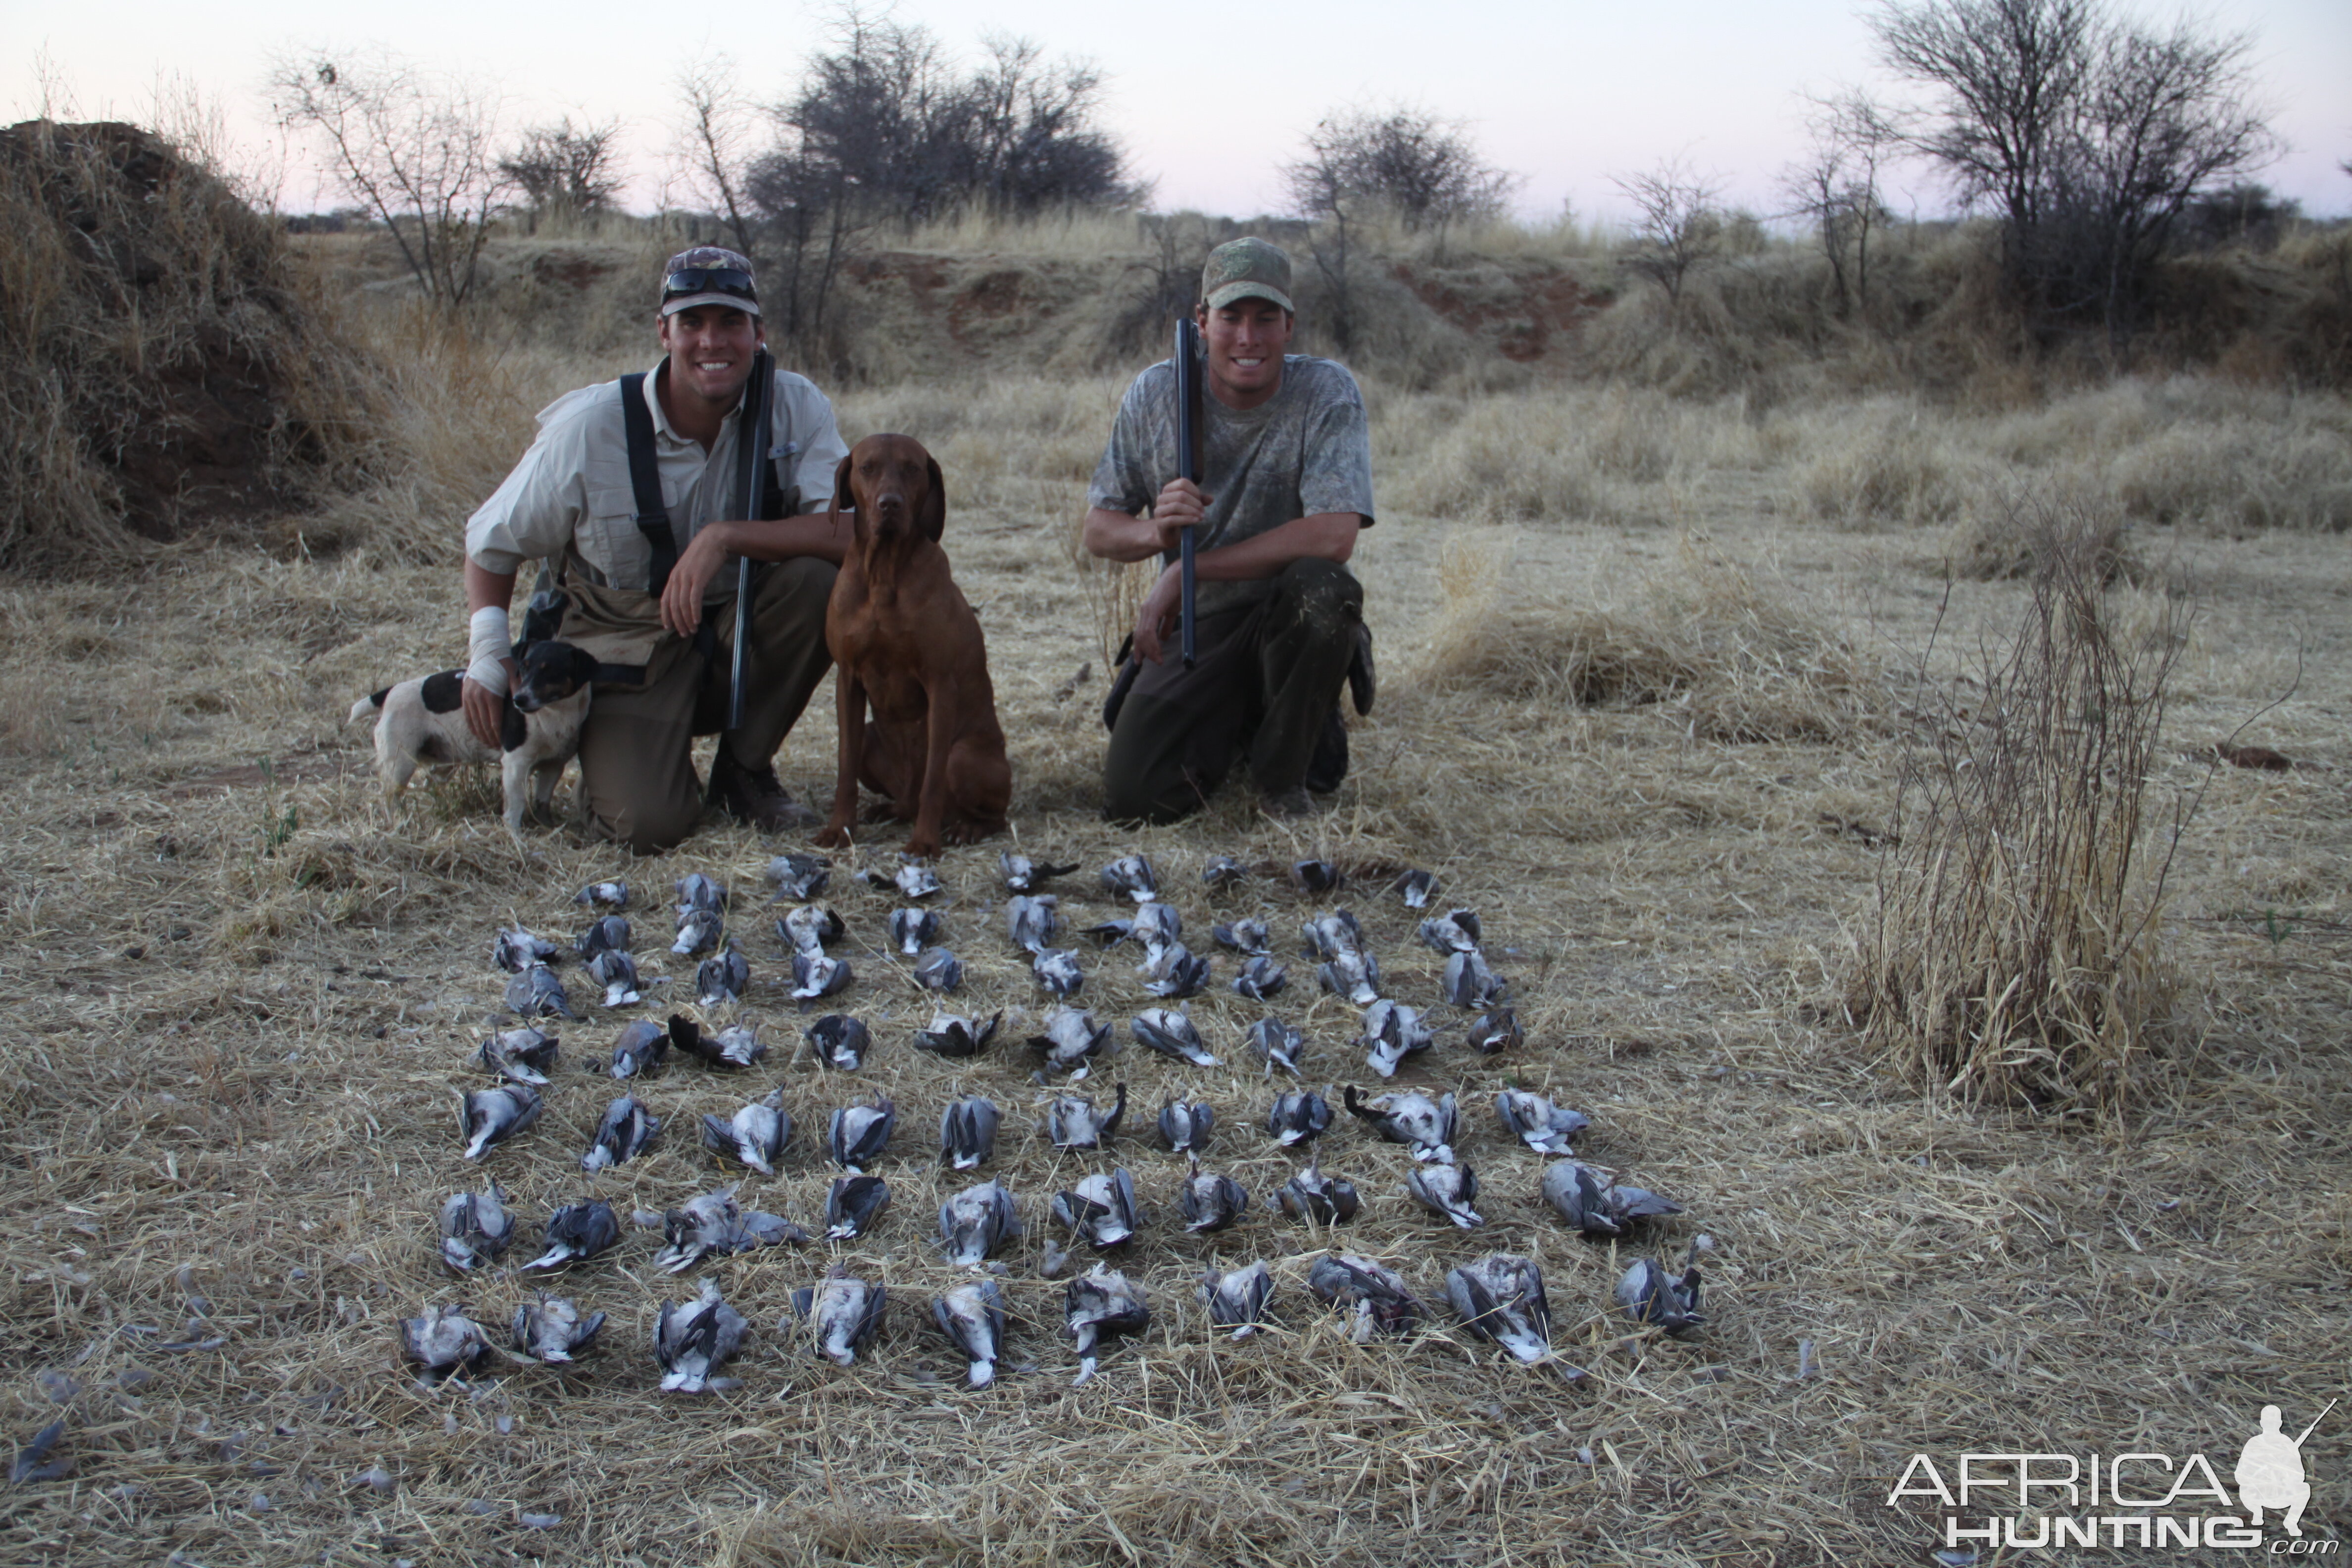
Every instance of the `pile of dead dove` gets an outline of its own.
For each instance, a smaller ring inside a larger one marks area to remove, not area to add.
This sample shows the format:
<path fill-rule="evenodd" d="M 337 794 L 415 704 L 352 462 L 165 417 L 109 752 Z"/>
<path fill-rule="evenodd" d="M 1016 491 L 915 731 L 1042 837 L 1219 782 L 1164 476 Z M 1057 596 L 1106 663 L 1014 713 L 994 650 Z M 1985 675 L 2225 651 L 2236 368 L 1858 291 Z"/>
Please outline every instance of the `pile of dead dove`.
<path fill-rule="evenodd" d="M 891 1222 L 890 1152 L 908 1163 L 898 1103 L 850 1089 L 878 1049 L 939 1058 L 938 1164 L 979 1177 L 938 1208 L 938 1246 L 951 1281 L 928 1301 L 930 1326 L 983 1388 L 1007 1358 L 1009 1252 L 1034 1226 L 1083 1384 L 1107 1342 L 1150 1323 L 1146 1291 L 1113 1266 L 1151 1244 L 1154 1224 L 1118 1144 L 1156 1147 L 1173 1165 L 1148 1180 L 1171 1198 L 1183 1235 L 1246 1238 L 1253 1216 L 1303 1226 L 1319 1243 L 1303 1283 L 1360 1342 L 1411 1333 L 1435 1318 L 1411 1280 L 1341 1244 L 1364 1202 L 1354 1180 L 1321 1169 L 1336 1130 L 1398 1150 L 1402 1191 L 1438 1226 L 1475 1231 L 1494 1189 L 1457 1151 L 1469 1107 L 1454 1092 L 1339 1090 L 1308 1087 L 1304 1063 L 1344 1048 L 1381 1080 L 1457 1039 L 1472 1066 L 1523 1045 L 1508 983 L 1493 969 L 1476 911 L 1432 906 L 1434 879 L 1414 870 L 1384 886 L 1443 963 L 1435 996 L 1403 1001 L 1355 912 L 1316 906 L 1347 881 L 1329 862 L 1298 861 L 1285 879 L 1307 902 L 1295 934 L 1261 917 L 1214 922 L 1200 952 L 1149 858 L 1128 855 L 1098 872 L 1118 916 L 1071 931 L 1048 884 L 1079 868 L 1001 855 L 1002 910 L 956 915 L 935 870 L 919 863 L 844 878 L 894 906 L 844 914 L 824 902 L 833 864 L 801 853 L 771 861 L 767 900 L 693 872 L 650 910 L 619 880 L 579 889 L 584 929 L 565 943 L 518 928 L 497 931 L 489 956 L 505 979 L 505 1016 L 472 1050 L 452 1153 L 490 1173 L 537 1137 L 551 1099 L 607 1100 L 563 1194 L 526 1212 L 491 1173 L 449 1194 L 437 1209 L 437 1257 L 459 1276 L 521 1275 L 531 1284 L 505 1324 L 441 1302 L 400 1324 L 405 1354 L 430 1379 L 518 1363 L 560 1366 L 597 1350 L 609 1316 L 591 1299 L 622 1257 L 675 1276 L 703 1270 L 693 1294 L 661 1305 L 649 1346 L 661 1390 L 691 1393 L 738 1385 L 722 1370 L 765 1325 L 754 1325 L 724 1299 L 721 1260 L 759 1248 L 857 1242 Z M 1035 1136 L 1093 1168 L 1056 1193 L 1018 1194 L 987 1173 L 1008 1115 L 992 1100 L 949 1084 L 958 1064 L 999 1050 L 1008 1006 L 950 1012 L 968 976 L 950 942 L 1007 942 L 1034 977 L 1032 994 L 1005 999 L 1017 1018 L 1034 1006 Z M 1490 1102 L 1507 1147 L 1536 1157 L 1512 1177 L 1575 1234 L 1615 1241 L 1682 1207 L 1574 1155 L 1588 1117 L 1521 1088 L 1503 1088 Z M 1555 1362 L 1546 1280 L 1528 1257 L 1493 1251 L 1447 1269 L 1439 1291 L 1455 1323 L 1527 1363 Z M 857 1276 L 835 1252 L 773 1329 L 787 1343 L 845 1367 L 872 1353 L 886 1324 L 890 1283 Z M 1245 1054 L 1266 1100 L 1234 1117 L 1188 1089 L 1131 1117 L 1127 1082 L 1090 1094 L 1078 1086 L 1129 1047 L 1195 1070 Z M 739 1177 L 660 1211 L 615 1212 L 597 1179 L 683 1135 Z M 1704 1323 L 1696 1237 L 1678 1269 L 1643 1256 L 1622 1275 L 1615 1302 L 1633 1321 L 1685 1338 Z M 1213 1330 L 1244 1339 L 1275 1321 L 1276 1274 L 1263 1258 L 1203 1274 L 1195 1291 Z M 742 1180 L 821 1161 L 833 1168 L 820 1233 L 739 1200 Z M 798 1004 L 806 1021 L 786 1048 L 744 1009 L 755 987 L 751 953 L 778 906 L 776 973 L 761 985 Z M 1098 1019 L 1082 999 L 1090 980 L 1127 952 L 1150 1002 L 1127 1019 Z M 1313 986 L 1357 1010 L 1356 1032 L 1317 1047 L 1280 1007 Z M 1266 1011 L 1232 1040 L 1206 1037 L 1184 1004 L 1216 984 Z M 1291 1163 L 1286 1181 L 1259 1194 L 1214 1164 L 1217 1148 L 1257 1142 Z M 911 986 L 939 998 L 927 1026 L 893 1030 L 887 1000 Z M 1200 879 L 1226 901 L 1269 875 L 1219 858 Z M 803 1058 L 828 1094 L 788 1104 L 785 1084 L 750 1081 Z M 635 1091 L 664 1076 L 709 1106 L 662 1116 Z M 593 1052 L 568 1046 L 602 1012 L 612 1035 Z"/>

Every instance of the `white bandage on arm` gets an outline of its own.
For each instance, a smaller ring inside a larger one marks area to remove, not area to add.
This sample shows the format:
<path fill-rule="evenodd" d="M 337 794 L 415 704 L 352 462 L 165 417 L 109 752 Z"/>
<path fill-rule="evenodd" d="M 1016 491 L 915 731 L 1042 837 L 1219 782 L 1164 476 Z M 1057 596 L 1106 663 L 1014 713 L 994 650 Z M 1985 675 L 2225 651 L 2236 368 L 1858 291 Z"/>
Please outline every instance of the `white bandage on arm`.
<path fill-rule="evenodd" d="M 473 611 L 469 620 L 469 661 L 465 676 L 495 695 L 505 696 L 509 684 L 505 662 L 512 654 L 508 611 L 502 607 L 488 606 Z"/>

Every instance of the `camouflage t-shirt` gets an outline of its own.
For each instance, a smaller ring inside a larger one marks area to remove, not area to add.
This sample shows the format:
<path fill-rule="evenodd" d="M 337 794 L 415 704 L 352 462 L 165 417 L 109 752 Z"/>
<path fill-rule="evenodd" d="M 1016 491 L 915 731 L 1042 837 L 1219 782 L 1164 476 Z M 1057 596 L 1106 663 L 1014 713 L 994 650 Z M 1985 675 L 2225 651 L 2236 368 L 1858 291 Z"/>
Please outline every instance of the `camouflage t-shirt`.
<path fill-rule="evenodd" d="M 1361 396 L 1351 374 L 1334 362 L 1310 356 L 1286 355 L 1280 389 L 1272 399 L 1248 411 L 1231 410 L 1204 389 L 1203 490 L 1211 499 L 1195 546 L 1203 551 L 1253 537 L 1303 516 L 1355 511 L 1370 526 L 1373 509 L 1368 426 Z M 1107 447 L 1089 489 L 1088 506 L 1143 516 L 1177 470 L 1175 370 L 1171 358 L 1142 371 L 1123 396 Z M 1206 611 L 1248 603 L 1265 590 L 1253 582 L 1201 582 L 1195 609 Z"/>

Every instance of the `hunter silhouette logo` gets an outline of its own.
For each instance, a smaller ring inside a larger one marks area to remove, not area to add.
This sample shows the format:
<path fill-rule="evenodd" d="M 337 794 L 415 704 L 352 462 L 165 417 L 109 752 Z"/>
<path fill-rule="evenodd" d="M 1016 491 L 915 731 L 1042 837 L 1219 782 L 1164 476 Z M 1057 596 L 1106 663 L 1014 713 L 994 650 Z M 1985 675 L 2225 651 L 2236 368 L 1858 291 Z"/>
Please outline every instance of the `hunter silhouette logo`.
<path fill-rule="evenodd" d="M 2260 1414 L 2261 1430 L 2245 1442 L 2233 1473 L 2251 1527 L 2261 1527 L 2264 1510 L 2285 1510 L 2282 1524 L 2291 1537 L 2301 1537 L 2300 1519 L 2312 1492 L 2305 1474 L 2300 1447 L 2336 1402 L 2332 1400 L 2300 1435 L 2289 1440 L 2281 1431 L 2282 1413 L 2277 1405 L 2265 1405 Z"/>
<path fill-rule="evenodd" d="M 2339 1542 L 2305 1539 L 2301 1521 L 2313 1491 L 2301 1447 L 2337 1402 L 2332 1399 L 2296 1436 L 2284 1434 L 2280 1406 L 2263 1406 L 2257 1431 L 2244 1441 L 2233 1471 L 2236 1499 L 2205 1454 L 2193 1453 L 2181 1459 L 2149 1451 L 2082 1455 L 2011 1452 L 1962 1453 L 1949 1482 L 1928 1454 L 1914 1454 L 1885 1500 L 1892 1508 L 1906 1498 L 1931 1499 L 1943 1507 L 1941 1546 L 1956 1550 L 1969 1544 L 1998 1549 L 2039 1550 L 2063 1547 L 2258 1549 L 2265 1545 L 2264 1515 L 2275 1512 L 2285 1537 L 2268 1542 L 2272 1554 L 2334 1555 Z"/>

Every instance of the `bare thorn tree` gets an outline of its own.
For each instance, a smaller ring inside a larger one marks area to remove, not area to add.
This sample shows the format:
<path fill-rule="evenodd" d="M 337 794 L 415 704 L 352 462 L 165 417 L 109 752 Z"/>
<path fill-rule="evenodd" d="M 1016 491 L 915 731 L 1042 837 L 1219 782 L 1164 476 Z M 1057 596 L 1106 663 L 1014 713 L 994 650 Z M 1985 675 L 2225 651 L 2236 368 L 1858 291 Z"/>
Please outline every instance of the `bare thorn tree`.
<path fill-rule="evenodd" d="M 1611 178 L 1634 206 L 1636 217 L 1628 251 L 1619 264 L 1657 285 L 1666 296 L 1670 321 L 1678 319 L 1683 292 L 1689 278 L 1717 259 L 1723 246 L 1726 225 L 1718 205 L 1722 187 L 1719 176 L 1696 174 L 1678 157 L 1667 159 L 1651 171 Z"/>
<path fill-rule="evenodd" d="M 531 127 L 523 132 L 517 146 L 499 164 L 501 174 L 525 196 L 534 225 L 541 218 L 569 218 L 611 210 L 623 182 L 617 168 L 620 126 L 616 120 L 574 128 L 567 116 L 553 126 Z"/>
<path fill-rule="evenodd" d="M 1900 132 L 1890 114 L 1856 89 L 1813 100 L 1806 123 L 1812 139 L 1809 156 L 1783 171 L 1781 184 L 1791 199 L 1790 216 L 1803 218 L 1813 229 L 1831 271 L 1837 316 L 1843 321 L 1857 308 L 1867 310 L 1871 239 L 1888 219 L 1879 187 L 1880 173 L 1900 142 Z"/>
<path fill-rule="evenodd" d="M 694 201 L 717 215 L 725 224 L 738 251 L 753 257 L 755 235 L 747 192 L 750 167 L 754 154 L 758 120 L 757 110 L 739 89 L 735 61 L 725 53 L 712 53 L 688 64 L 676 78 L 681 114 L 671 155 L 677 180 Z"/>
<path fill-rule="evenodd" d="M 461 307 L 473 289 L 489 219 L 506 186 L 493 150 L 501 107 L 493 90 L 465 79 L 433 73 L 387 52 L 362 55 L 279 58 L 270 68 L 268 84 L 280 127 L 312 137 L 324 151 L 330 174 L 341 188 L 391 230 L 405 262 L 429 301 L 448 311 Z"/>

